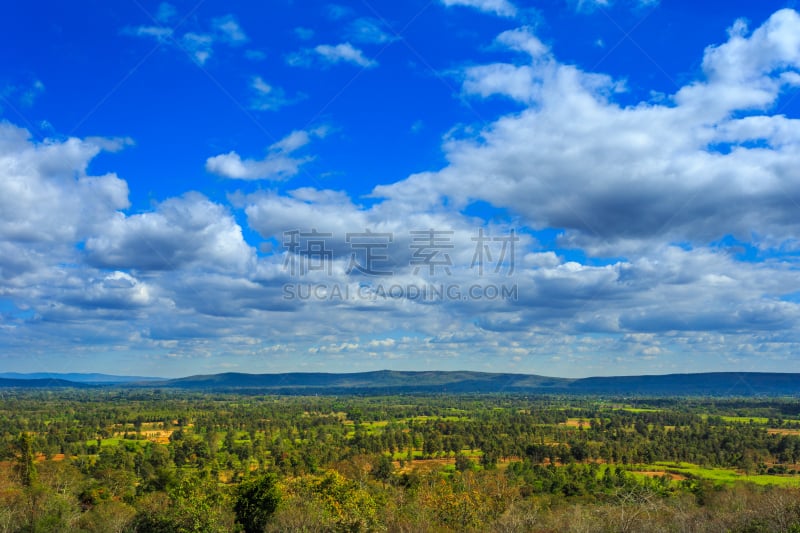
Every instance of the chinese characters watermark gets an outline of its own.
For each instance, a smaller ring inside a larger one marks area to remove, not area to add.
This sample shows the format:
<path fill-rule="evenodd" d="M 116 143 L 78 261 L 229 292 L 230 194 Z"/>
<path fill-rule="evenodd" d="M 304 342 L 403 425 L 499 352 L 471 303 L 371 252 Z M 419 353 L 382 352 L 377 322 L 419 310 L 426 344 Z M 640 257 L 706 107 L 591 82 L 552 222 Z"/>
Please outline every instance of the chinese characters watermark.
<path fill-rule="evenodd" d="M 284 299 L 313 300 L 358 300 L 399 299 L 429 302 L 446 301 L 518 299 L 517 284 L 475 283 L 475 275 L 480 282 L 485 275 L 496 281 L 501 276 L 510 277 L 514 274 L 516 249 L 520 238 L 514 229 L 502 234 L 489 235 L 482 227 L 467 240 L 457 240 L 455 231 L 430 228 L 410 230 L 401 235 L 390 232 L 377 232 L 367 229 L 342 235 L 311 228 L 283 231 L 284 271 L 291 277 L 308 279 L 307 283 L 285 284 L 283 294 Z M 380 280 L 396 276 L 412 276 L 429 280 L 452 278 L 466 273 L 473 282 L 467 283 L 419 281 L 399 283 L 387 283 Z M 375 279 L 380 283 L 320 282 L 320 275 L 333 276 L 335 261 L 340 261 L 347 279 Z M 463 254 L 465 246 L 471 246 L 471 261 L 458 265 L 453 257 L 469 257 Z"/>

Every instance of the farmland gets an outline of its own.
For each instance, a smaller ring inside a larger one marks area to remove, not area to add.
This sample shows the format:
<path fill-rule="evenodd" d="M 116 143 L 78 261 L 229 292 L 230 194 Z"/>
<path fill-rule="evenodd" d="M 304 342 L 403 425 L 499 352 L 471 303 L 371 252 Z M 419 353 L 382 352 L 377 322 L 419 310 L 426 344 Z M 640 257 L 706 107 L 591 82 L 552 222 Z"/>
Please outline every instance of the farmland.
<path fill-rule="evenodd" d="M 783 524 L 800 524 L 800 406 L 794 399 L 612 398 L 505 394 L 357 396 L 286 396 L 113 388 L 100 390 L 12 391 L 0 398 L 0 531 L 105 531 L 111 521 L 124 531 L 250 531 L 245 511 L 251 487 L 264 483 L 276 503 L 255 530 L 392 531 L 544 531 L 561 530 L 616 531 L 624 514 L 629 531 L 644 530 L 657 518 L 665 531 L 689 519 L 694 530 L 748 531 L 760 523 L 770 532 L 778 516 Z M 744 515 L 731 512 L 732 508 L 748 508 Z"/>

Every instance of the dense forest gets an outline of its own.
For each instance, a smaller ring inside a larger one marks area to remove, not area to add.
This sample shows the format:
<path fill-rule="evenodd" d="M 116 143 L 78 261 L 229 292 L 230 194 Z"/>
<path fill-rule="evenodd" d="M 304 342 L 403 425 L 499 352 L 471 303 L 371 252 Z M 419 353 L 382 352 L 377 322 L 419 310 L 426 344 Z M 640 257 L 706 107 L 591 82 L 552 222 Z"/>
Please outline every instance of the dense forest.
<path fill-rule="evenodd" d="M 271 396 L 117 388 L 97 390 L 7 390 L 0 398 L 0 531 L 206 532 L 226 531 L 800 531 L 800 403 L 789 399 L 617 398 L 505 395 L 318 396 Z"/>

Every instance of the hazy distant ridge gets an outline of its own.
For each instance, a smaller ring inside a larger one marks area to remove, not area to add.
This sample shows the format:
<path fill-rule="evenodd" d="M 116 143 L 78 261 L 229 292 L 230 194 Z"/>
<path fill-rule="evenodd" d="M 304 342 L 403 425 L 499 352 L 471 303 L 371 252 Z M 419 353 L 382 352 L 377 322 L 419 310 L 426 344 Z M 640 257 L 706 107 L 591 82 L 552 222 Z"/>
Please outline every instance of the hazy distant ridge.
<path fill-rule="evenodd" d="M 44 372 L 28 373 L 6 372 L 0 372 L 0 378 L 20 380 L 65 380 L 70 382 L 85 383 L 123 383 L 147 381 L 163 381 L 163 378 L 135 376 L 124 376 L 96 373 L 50 373 Z"/>
<path fill-rule="evenodd" d="M 738 373 L 730 372 L 581 378 L 577 379 L 549 377 L 537 375 L 462 371 L 383 371 L 352 373 L 292 373 L 270 374 L 226 373 L 166 379 L 98 374 L 24 374 L 0 373 L 0 387 L 44 388 L 102 386 L 185 389 L 194 390 L 256 392 L 280 394 L 349 394 L 444 393 L 497 393 L 635 395 L 788 396 L 800 396 L 800 373 Z"/>
<path fill-rule="evenodd" d="M 264 374 L 229 373 L 193 376 L 165 381 L 160 386 L 187 389 L 260 389 L 266 392 L 307 393 L 353 392 L 358 393 L 434 392 L 506 392 L 599 394 L 752 396 L 757 395 L 800 395 L 800 374 L 768 373 L 713 373 L 602 377 L 595 377 L 576 379 L 547 377 L 538 375 L 457 371 L 378 371 L 346 374 L 308 373 Z"/>

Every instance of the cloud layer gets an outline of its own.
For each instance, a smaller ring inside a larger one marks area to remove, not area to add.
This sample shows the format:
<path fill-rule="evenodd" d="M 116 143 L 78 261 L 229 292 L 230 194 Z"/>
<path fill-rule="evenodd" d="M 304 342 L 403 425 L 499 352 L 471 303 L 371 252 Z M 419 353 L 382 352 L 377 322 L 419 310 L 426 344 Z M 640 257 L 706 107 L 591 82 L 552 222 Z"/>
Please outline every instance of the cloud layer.
<path fill-rule="evenodd" d="M 795 360 L 800 312 L 796 256 L 800 231 L 800 122 L 782 112 L 789 94 L 800 86 L 800 14 L 785 8 L 752 30 L 742 21 L 733 22 L 726 41 L 698 51 L 698 75 L 670 93 L 626 105 L 627 81 L 564 62 L 527 25 L 502 32 L 484 49 L 495 58 L 448 71 L 469 106 L 502 104 L 504 111 L 489 122 L 454 126 L 442 141 L 443 166 L 377 186 L 362 198 L 336 188 L 292 186 L 328 139 L 329 127 L 295 129 L 254 156 L 220 140 L 204 155 L 206 172 L 234 186 L 225 199 L 189 190 L 131 210 L 128 181 L 114 174 L 91 172 L 100 154 L 127 148 L 128 139 L 63 137 L 39 140 L 15 124 L 0 123 L 0 346 L 7 357 L 91 356 L 108 352 L 163 362 L 182 360 L 268 361 L 282 368 L 456 367 L 521 370 L 560 375 L 723 369 L 784 369 Z M 178 15 L 163 3 L 155 25 L 134 27 L 129 33 L 182 47 L 203 65 L 221 44 L 232 48 L 251 41 L 233 15 L 213 18 L 188 31 L 166 28 Z M 303 66 L 344 64 L 381 70 L 376 60 L 345 40 L 336 45 L 313 44 L 286 59 Z M 386 24 L 338 12 L 348 39 L 360 46 L 391 44 Z M 296 100 L 262 76 L 248 75 L 252 109 L 276 112 Z M 445 6 L 466 6 L 509 19 L 518 14 L 515 5 L 504 1 L 444 1 Z M 381 272 L 364 272 L 371 253 Z M 454 286 L 430 300 L 419 294 Z M 314 257 L 325 258 L 319 269 L 309 265 Z M 426 232 L 441 239 L 424 246 Z"/>

